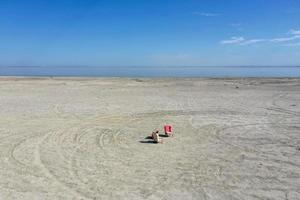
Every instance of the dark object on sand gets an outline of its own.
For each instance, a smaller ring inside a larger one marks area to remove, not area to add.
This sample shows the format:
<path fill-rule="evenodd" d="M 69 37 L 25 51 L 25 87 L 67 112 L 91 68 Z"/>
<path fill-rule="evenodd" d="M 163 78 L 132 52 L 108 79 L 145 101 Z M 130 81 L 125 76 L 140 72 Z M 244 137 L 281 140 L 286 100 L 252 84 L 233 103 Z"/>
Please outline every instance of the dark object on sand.
<path fill-rule="evenodd" d="M 153 132 L 152 133 L 152 137 L 155 143 L 162 143 L 163 142 L 161 138 L 160 140 L 159 131 L 157 130 Z"/>

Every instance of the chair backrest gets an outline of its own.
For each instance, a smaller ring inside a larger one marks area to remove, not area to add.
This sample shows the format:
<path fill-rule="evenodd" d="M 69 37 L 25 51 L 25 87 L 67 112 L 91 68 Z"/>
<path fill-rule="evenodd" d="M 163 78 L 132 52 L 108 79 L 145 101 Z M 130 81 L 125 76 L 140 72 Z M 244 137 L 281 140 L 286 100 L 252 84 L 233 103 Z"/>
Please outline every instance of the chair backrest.
<path fill-rule="evenodd" d="M 170 125 L 165 125 L 164 128 L 165 133 L 168 132 L 172 132 L 172 126 Z"/>

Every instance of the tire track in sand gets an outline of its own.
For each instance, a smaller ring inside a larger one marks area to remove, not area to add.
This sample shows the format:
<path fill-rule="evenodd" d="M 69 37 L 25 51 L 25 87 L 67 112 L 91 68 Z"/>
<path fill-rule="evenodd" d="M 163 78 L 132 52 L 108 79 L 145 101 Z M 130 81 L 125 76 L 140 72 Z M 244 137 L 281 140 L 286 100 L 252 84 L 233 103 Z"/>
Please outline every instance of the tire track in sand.
<path fill-rule="evenodd" d="M 286 114 L 297 116 L 300 116 L 300 112 L 290 109 L 283 107 L 280 104 L 279 106 L 279 101 L 281 101 L 285 100 L 286 101 L 291 100 L 295 103 L 293 103 L 289 106 L 297 106 L 297 102 L 298 104 L 300 101 L 300 99 L 296 100 L 289 97 L 289 94 L 285 93 L 286 94 L 278 94 L 273 97 L 270 103 L 271 105 L 265 109 L 281 113 Z"/>
<path fill-rule="evenodd" d="M 51 134 L 53 132 L 49 132 L 42 138 L 36 146 L 34 154 L 35 154 L 35 162 L 41 169 L 44 174 L 50 179 L 54 181 L 59 185 L 66 189 L 68 191 L 72 193 L 76 196 L 80 196 L 81 198 L 86 199 L 86 198 L 85 194 L 84 194 L 69 186 L 69 185 L 62 181 L 54 174 L 47 168 L 47 164 L 44 163 L 41 158 L 41 146 L 43 142 L 47 140 L 47 139 Z"/>
<path fill-rule="evenodd" d="M 90 127 L 92 128 L 85 129 L 81 132 L 84 132 L 78 137 L 77 138 L 77 143 L 76 147 L 73 152 L 70 156 L 69 171 L 70 174 L 79 185 L 80 189 L 81 190 L 85 192 L 90 191 L 88 192 L 92 198 L 96 198 L 95 194 L 100 191 L 96 191 L 89 188 L 98 188 L 94 185 L 90 185 L 89 183 L 92 182 L 85 179 L 82 179 L 79 174 L 80 168 L 78 164 L 78 152 L 85 146 L 94 144 L 99 147 L 104 151 L 105 151 L 105 145 L 118 144 L 114 142 L 117 140 L 120 131 L 114 131 L 114 130 L 97 127 Z M 92 144 L 88 144 L 89 141 L 84 137 L 88 137 L 88 139 L 93 138 L 94 142 L 92 142 Z"/>

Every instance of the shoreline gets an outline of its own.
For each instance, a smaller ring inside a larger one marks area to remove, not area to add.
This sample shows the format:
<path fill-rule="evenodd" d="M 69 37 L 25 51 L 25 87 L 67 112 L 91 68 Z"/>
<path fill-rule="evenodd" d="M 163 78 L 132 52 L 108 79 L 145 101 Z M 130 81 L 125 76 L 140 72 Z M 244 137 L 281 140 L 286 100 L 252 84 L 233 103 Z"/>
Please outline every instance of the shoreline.
<path fill-rule="evenodd" d="M 1 76 L 0 74 L 0 79 L 133 79 L 137 78 L 142 79 L 226 79 L 276 79 L 300 79 L 300 76 L 294 76 L 296 77 L 290 76 L 268 76 L 264 77 L 258 76 L 218 76 L 214 77 L 214 76 L 209 77 L 203 76 L 164 76 L 166 77 L 160 76 Z"/>

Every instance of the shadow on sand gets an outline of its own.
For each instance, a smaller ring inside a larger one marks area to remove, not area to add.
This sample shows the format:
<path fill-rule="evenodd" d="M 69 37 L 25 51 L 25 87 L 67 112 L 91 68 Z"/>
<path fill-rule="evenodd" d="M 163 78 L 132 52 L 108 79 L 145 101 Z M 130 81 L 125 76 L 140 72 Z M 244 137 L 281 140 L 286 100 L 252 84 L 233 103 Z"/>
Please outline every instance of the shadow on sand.
<path fill-rule="evenodd" d="M 171 137 L 164 134 L 159 134 L 160 137 Z"/>
<path fill-rule="evenodd" d="M 159 137 L 170 137 L 164 134 L 159 134 Z M 144 138 L 146 139 L 153 139 L 152 136 L 148 136 L 146 137 Z"/>
<path fill-rule="evenodd" d="M 140 143 L 146 143 L 151 144 L 155 144 L 157 143 L 151 140 L 147 140 L 149 141 L 140 141 Z"/>

